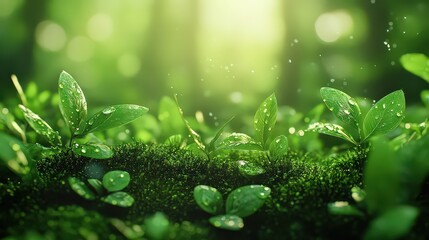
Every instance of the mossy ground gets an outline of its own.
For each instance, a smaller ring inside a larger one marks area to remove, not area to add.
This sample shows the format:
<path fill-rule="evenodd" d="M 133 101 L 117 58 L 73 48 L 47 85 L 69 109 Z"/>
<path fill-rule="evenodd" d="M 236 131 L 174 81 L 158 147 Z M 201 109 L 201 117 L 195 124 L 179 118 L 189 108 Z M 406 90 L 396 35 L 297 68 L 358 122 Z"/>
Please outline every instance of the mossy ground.
<path fill-rule="evenodd" d="M 106 160 L 99 160 L 77 157 L 70 153 L 66 153 L 38 162 L 39 179 L 31 184 L 21 183 L 16 179 L 0 185 L 2 210 L 0 234 L 3 236 L 39 233 L 44 238 L 71 239 L 97 237 L 101 239 L 125 238 L 110 222 L 110 218 L 117 218 L 131 224 L 143 224 L 145 218 L 158 211 L 167 215 L 171 223 L 169 239 L 347 239 L 359 238 L 365 229 L 367 222 L 359 218 L 330 215 L 327 210 L 327 203 L 340 200 L 353 202 L 350 195 L 351 188 L 355 186 L 362 187 L 362 176 L 365 154 L 359 154 L 353 149 L 343 153 L 328 156 L 290 152 L 283 160 L 271 161 L 263 154 L 256 152 L 235 152 L 219 155 L 210 159 L 204 158 L 186 150 L 164 145 L 146 145 L 142 143 L 131 143 L 117 147 L 113 158 Z M 200 184 L 216 187 L 226 197 L 229 192 L 238 187 L 250 184 L 262 184 L 271 188 L 271 195 L 262 208 L 252 215 L 244 219 L 245 226 L 243 230 L 234 232 L 217 229 L 211 226 L 208 221 L 210 215 L 204 212 L 198 207 L 193 198 L 193 188 Z M 89 178 L 101 178 L 104 172 L 111 170 L 125 170 L 131 174 L 131 183 L 125 190 L 135 198 L 135 204 L 129 208 L 122 208 L 108 205 L 97 200 L 93 201 L 85 200 L 72 191 L 67 182 L 67 177 L 72 176 L 85 180 Z M 247 177 L 239 174 L 237 160 L 244 160 L 256 162 L 262 165 L 266 172 L 258 177 Z"/>

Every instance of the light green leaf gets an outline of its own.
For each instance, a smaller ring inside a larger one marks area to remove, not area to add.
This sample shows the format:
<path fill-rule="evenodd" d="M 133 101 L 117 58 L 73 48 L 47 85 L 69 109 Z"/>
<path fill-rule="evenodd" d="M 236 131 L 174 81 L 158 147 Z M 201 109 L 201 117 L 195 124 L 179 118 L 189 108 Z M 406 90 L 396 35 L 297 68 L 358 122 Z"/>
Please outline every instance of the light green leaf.
<path fill-rule="evenodd" d="M 185 118 L 183 112 L 183 111 L 179 105 L 178 101 L 177 96 L 175 96 L 176 104 L 183 122 L 188 130 L 188 131 L 194 142 L 198 147 L 200 149 L 205 153 L 206 153 L 206 147 L 201 139 L 200 135 L 195 131 L 192 128 L 189 123 Z"/>
<path fill-rule="evenodd" d="M 379 212 L 383 212 L 395 206 L 399 202 L 400 198 L 401 187 L 400 183 L 401 169 L 400 162 L 395 157 L 395 152 L 389 144 L 379 139 L 375 139 L 372 143 L 372 147 L 367 160 L 364 172 L 364 180 L 366 196 L 365 199 L 370 213 Z"/>
<path fill-rule="evenodd" d="M 130 104 L 123 104 L 119 105 L 114 105 L 107 107 L 100 111 L 96 113 L 86 121 L 85 125 L 85 129 L 78 134 L 84 134 L 96 131 L 100 131 L 121 126 L 135 120 L 140 117 L 148 111 L 148 108 L 142 106 Z"/>
<path fill-rule="evenodd" d="M 376 240 L 383 239 L 388 240 L 401 239 L 406 236 L 406 235 L 414 225 L 415 221 L 419 214 L 419 210 L 415 207 L 403 205 L 394 208 L 384 213 L 380 216 L 375 219 L 370 223 L 368 228 L 364 236 L 364 240 Z"/>
<path fill-rule="evenodd" d="M 166 234 L 168 233 L 169 225 L 170 224 L 168 219 L 165 214 L 164 214 L 160 212 L 157 212 L 151 216 L 144 221 L 145 228 L 147 235 L 151 238 L 149 239 L 160 240 L 166 239 Z"/>
<path fill-rule="evenodd" d="M 365 139 L 367 139 L 372 136 L 388 133 L 397 127 L 400 123 L 404 117 L 405 107 L 405 99 L 404 94 L 402 90 L 398 90 L 387 95 L 380 100 L 370 109 L 365 118 L 363 124 Z"/>
<path fill-rule="evenodd" d="M 242 160 L 238 161 L 238 169 L 241 175 L 248 177 L 252 177 L 260 175 L 264 173 L 265 173 L 265 169 L 264 169 L 260 166 L 254 163 Z"/>
<path fill-rule="evenodd" d="M 70 186 L 74 192 L 75 192 L 82 197 L 89 200 L 92 200 L 96 198 L 95 194 L 86 186 L 84 182 L 83 182 L 77 178 L 73 177 L 69 177 L 68 180 Z"/>
<path fill-rule="evenodd" d="M 356 100 L 345 93 L 339 90 L 332 88 L 327 87 L 323 87 L 319 90 L 322 98 L 329 110 L 332 111 L 335 116 L 344 123 L 345 123 L 357 130 L 359 127 L 359 123 L 361 116 L 361 112 Z"/>
<path fill-rule="evenodd" d="M 355 207 L 350 205 L 349 204 L 348 202 L 338 201 L 337 202 L 331 203 L 328 204 L 328 210 L 331 214 L 338 215 L 357 216 L 364 216 L 364 214 L 359 210 Z"/>
<path fill-rule="evenodd" d="M 274 93 L 264 100 L 259 107 L 254 116 L 254 121 L 255 139 L 260 142 L 264 150 L 268 147 L 266 145 L 276 121 L 277 115 L 278 110 L 277 101 Z"/>
<path fill-rule="evenodd" d="M 228 215 L 221 215 L 215 216 L 210 218 L 209 221 L 212 225 L 218 228 L 235 231 L 241 230 L 244 226 L 243 220 L 241 217 L 234 215 L 230 215 L 226 214 Z"/>
<path fill-rule="evenodd" d="M 287 154 L 288 150 L 288 140 L 286 136 L 285 135 L 281 135 L 277 137 L 271 142 L 271 143 L 269 147 L 269 151 L 271 158 L 275 161 L 280 160 Z"/>
<path fill-rule="evenodd" d="M 75 144 L 72 149 L 75 154 L 81 156 L 97 159 L 107 159 L 112 157 L 113 155 L 113 151 L 107 146 L 102 144 L 94 143 L 88 143 L 86 144 Z"/>
<path fill-rule="evenodd" d="M 60 74 L 59 81 L 59 94 L 60 100 L 59 105 L 61 113 L 66 123 L 70 130 L 73 136 L 77 130 L 78 132 L 81 122 L 87 117 L 87 104 L 83 92 L 78 84 L 71 75 L 64 71 Z"/>
<path fill-rule="evenodd" d="M 429 107 L 429 90 L 423 90 L 421 93 L 421 99 L 424 104 L 428 109 Z"/>
<path fill-rule="evenodd" d="M 219 143 L 218 149 L 229 150 L 233 149 L 246 150 L 262 150 L 262 146 L 254 140 L 254 139 L 247 135 L 242 133 L 233 133 L 227 137 Z"/>
<path fill-rule="evenodd" d="M 325 123 L 315 122 L 317 123 L 310 124 L 309 128 L 306 130 L 320 133 L 336 137 L 341 138 L 354 144 L 354 145 L 358 145 L 358 144 L 350 134 L 341 126 L 336 124 L 329 123 Z"/>
<path fill-rule="evenodd" d="M 26 142 L 26 136 L 25 132 L 21 126 L 15 121 L 14 116 L 10 113 L 9 109 L 5 108 L 1 103 L 0 106 L 0 123 L 1 123 L 8 127 L 8 129 L 12 131 L 15 135 L 19 136 L 23 142 Z"/>
<path fill-rule="evenodd" d="M 31 169 L 31 158 L 29 157 L 24 145 L 20 141 L 13 137 L 7 135 L 1 132 L 0 133 L 0 160 L 11 170 L 15 173 L 22 176 L 29 174 Z"/>
<path fill-rule="evenodd" d="M 132 196 L 125 192 L 114 192 L 105 197 L 101 198 L 102 201 L 115 206 L 124 207 L 131 207 L 133 204 L 135 200 L 134 199 Z"/>
<path fill-rule="evenodd" d="M 222 211 L 223 203 L 223 199 L 221 193 L 216 189 L 212 187 L 204 185 L 199 185 L 194 188 L 194 190 L 193 195 L 196 202 L 203 210 L 211 214 L 218 214 Z"/>
<path fill-rule="evenodd" d="M 102 179 L 103 185 L 109 192 L 119 191 L 127 187 L 130 181 L 130 176 L 128 172 L 124 171 L 114 170 L 115 171 L 110 171 L 105 174 Z"/>
<path fill-rule="evenodd" d="M 271 190 L 270 188 L 262 185 L 249 185 L 247 186 L 239 187 L 230 193 L 227 198 L 226 203 L 226 213 L 232 215 L 236 215 L 240 217 L 245 217 L 250 215 L 257 211 L 264 203 L 270 194 Z"/>
<path fill-rule="evenodd" d="M 232 117 L 223 124 L 219 129 L 216 134 L 210 142 L 208 146 L 207 145 L 207 150 L 208 152 L 212 152 L 215 151 L 216 147 L 215 148 L 215 143 L 219 138 L 222 134 L 224 129 L 229 123 L 230 122 L 235 118 L 233 117 Z"/>
<path fill-rule="evenodd" d="M 89 179 L 87 180 L 90 185 L 95 189 L 98 194 L 101 194 L 103 191 L 104 190 L 103 185 L 101 181 L 97 179 Z"/>
<path fill-rule="evenodd" d="M 29 109 L 22 105 L 19 105 L 19 107 L 23 113 L 26 120 L 33 129 L 39 134 L 46 138 L 51 145 L 61 145 L 61 138 L 58 132 L 53 130 L 48 123 L 47 123 L 38 115 L 33 112 Z"/>
<path fill-rule="evenodd" d="M 417 53 L 408 53 L 410 54 L 405 54 L 401 56 L 400 61 L 403 67 L 408 71 L 420 77 L 428 82 L 429 82 L 429 59 L 425 54 Z"/>

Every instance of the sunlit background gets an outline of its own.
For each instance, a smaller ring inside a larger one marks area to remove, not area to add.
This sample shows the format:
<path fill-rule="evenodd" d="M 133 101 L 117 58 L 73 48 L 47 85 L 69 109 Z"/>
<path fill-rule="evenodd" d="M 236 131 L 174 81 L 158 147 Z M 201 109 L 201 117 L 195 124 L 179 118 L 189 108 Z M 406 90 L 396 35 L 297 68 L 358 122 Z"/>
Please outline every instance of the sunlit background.
<path fill-rule="evenodd" d="M 429 53 L 429 39 L 428 2 L 424 0 L 393 1 L 367 0 L 344 1 L 322 0 L 191 0 L 187 1 L 175 0 L 77 0 L 71 1 L 49 0 L 34 1 L 16 0 L 0 0 L 0 56 L 1 100 L 16 96 L 10 78 L 10 74 L 16 74 L 24 87 L 31 81 L 36 82 L 40 88 L 55 91 L 59 74 L 63 69 L 75 77 L 86 94 L 88 105 L 93 106 L 122 103 L 134 103 L 157 109 L 161 96 L 179 94 L 181 102 L 190 113 L 201 110 L 223 117 L 245 113 L 250 115 L 265 97 L 275 91 L 281 105 L 289 105 L 299 110 L 307 111 L 320 101 L 318 89 L 323 86 L 332 86 L 343 90 L 355 96 L 378 98 L 396 89 L 403 88 L 409 102 L 417 101 L 419 90 L 427 87 L 425 83 L 402 69 L 398 60 L 402 54 L 412 52 Z"/>

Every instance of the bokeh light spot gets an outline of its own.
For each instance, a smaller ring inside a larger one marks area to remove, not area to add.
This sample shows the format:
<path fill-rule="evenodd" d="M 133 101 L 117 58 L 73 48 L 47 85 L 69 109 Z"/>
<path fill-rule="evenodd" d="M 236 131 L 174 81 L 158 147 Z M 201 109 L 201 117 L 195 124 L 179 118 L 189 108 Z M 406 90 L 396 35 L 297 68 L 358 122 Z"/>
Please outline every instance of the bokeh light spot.
<path fill-rule="evenodd" d="M 139 58 L 134 54 L 125 54 L 121 56 L 118 60 L 117 66 L 119 71 L 123 76 L 128 77 L 132 77 L 136 75 L 137 75 L 140 70 L 141 66 L 141 62 Z"/>
<path fill-rule="evenodd" d="M 80 36 L 74 38 L 68 43 L 67 50 L 67 56 L 71 59 L 78 62 L 81 62 L 89 60 L 93 55 L 94 50 L 93 47 L 93 43 L 88 38 Z"/>
<path fill-rule="evenodd" d="M 103 13 L 98 13 L 90 18 L 87 25 L 87 30 L 89 37 L 95 41 L 99 41 L 100 42 L 108 40 L 111 36 L 113 32 L 113 22 L 112 17 L 108 15 Z"/>
<path fill-rule="evenodd" d="M 63 28 L 58 24 L 52 21 L 46 20 L 48 21 L 43 21 L 38 24 L 36 28 L 36 36 L 35 36 L 37 44 L 42 48 L 49 51 L 58 51 L 62 49 L 65 45 L 67 38 L 66 39 L 66 34 Z"/>
<path fill-rule="evenodd" d="M 343 10 L 337 10 L 339 11 L 328 12 L 323 14 L 318 17 L 315 23 L 315 28 L 317 36 L 323 41 L 328 43 L 337 41 L 341 37 L 348 33 L 350 33 L 353 29 L 353 20 L 349 13 Z"/>

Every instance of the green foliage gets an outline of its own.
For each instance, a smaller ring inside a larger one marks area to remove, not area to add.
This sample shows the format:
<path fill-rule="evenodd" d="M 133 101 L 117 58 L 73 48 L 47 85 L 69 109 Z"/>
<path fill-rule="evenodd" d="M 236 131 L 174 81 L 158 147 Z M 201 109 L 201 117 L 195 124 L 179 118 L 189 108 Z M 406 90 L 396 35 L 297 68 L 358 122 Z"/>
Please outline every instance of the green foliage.
<path fill-rule="evenodd" d="M 249 186 L 244 186 L 234 190 L 228 196 L 226 203 L 226 213 L 230 215 L 236 215 L 240 217 L 246 217 L 254 213 L 262 206 L 269 195 L 270 195 L 271 189 L 267 187 L 260 185 L 251 185 Z"/>
<path fill-rule="evenodd" d="M 272 160 L 279 160 L 283 158 L 287 154 L 288 150 L 288 140 L 286 136 L 285 135 L 281 135 L 277 137 L 271 142 L 271 143 L 269 147 L 269 152 Z"/>
<path fill-rule="evenodd" d="M 261 103 L 254 116 L 254 121 L 255 139 L 262 145 L 263 149 L 267 149 L 267 142 L 270 135 L 276 122 L 277 112 L 278 111 L 276 98 L 274 94 L 272 94 Z"/>
<path fill-rule="evenodd" d="M 364 118 L 363 117 L 359 106 L 356 100 L 345 93 L 339 90 L 333 88 L 323 87 L 320 91 L 324 102 L 328 108 L 345 126 L 332 123 L 323 123 L 317 122 L 310 124 L 308 130 L 344 139 L 358 146 L 369 139 L 371 137 L 387 133 L 398 127 L 404 117 L 405 105 L 405 98 L 402 90 L 395 91 L 387 95 L 373 105 Z"/>
<path fill-rule="evenodd" d="M 425 54 L 419 53 L 409 53 L 401 56 L 400 61 L 403 67 L 408 71 L 420 77 L 426 81 L 429 82 L 429 59 Z"/>
<path fill-rule="evenodd" d="M 219 214 L 223 206 L 223 200 L 222 196 L 218 190 L 212 187 L 204 185 L 199 185 L 194 188 L 193 195 L 194 193 L 194 198 L 199 207 L 205 211 L 211 214 Z"/>
<path fill-rule="evenodd" d="M 103 177 L 102 182 L 107 191 L 112 192 L 123 190 L 126 186 L 127 187 L 130 181 L 130 176 L 128 172 L 115 170 L 116 171 L 110 171 L 106 173 Z"/>
<path fill-rule="evenodd" d="M 0 156 L 1 164 L 6 166 L 15 173 L 21 176 L 25 176 L 31 173 L 32 167 L 32 160 L 29 155 L 24 145 L 18 140 L 1 132 L 0 133 Z"/>

